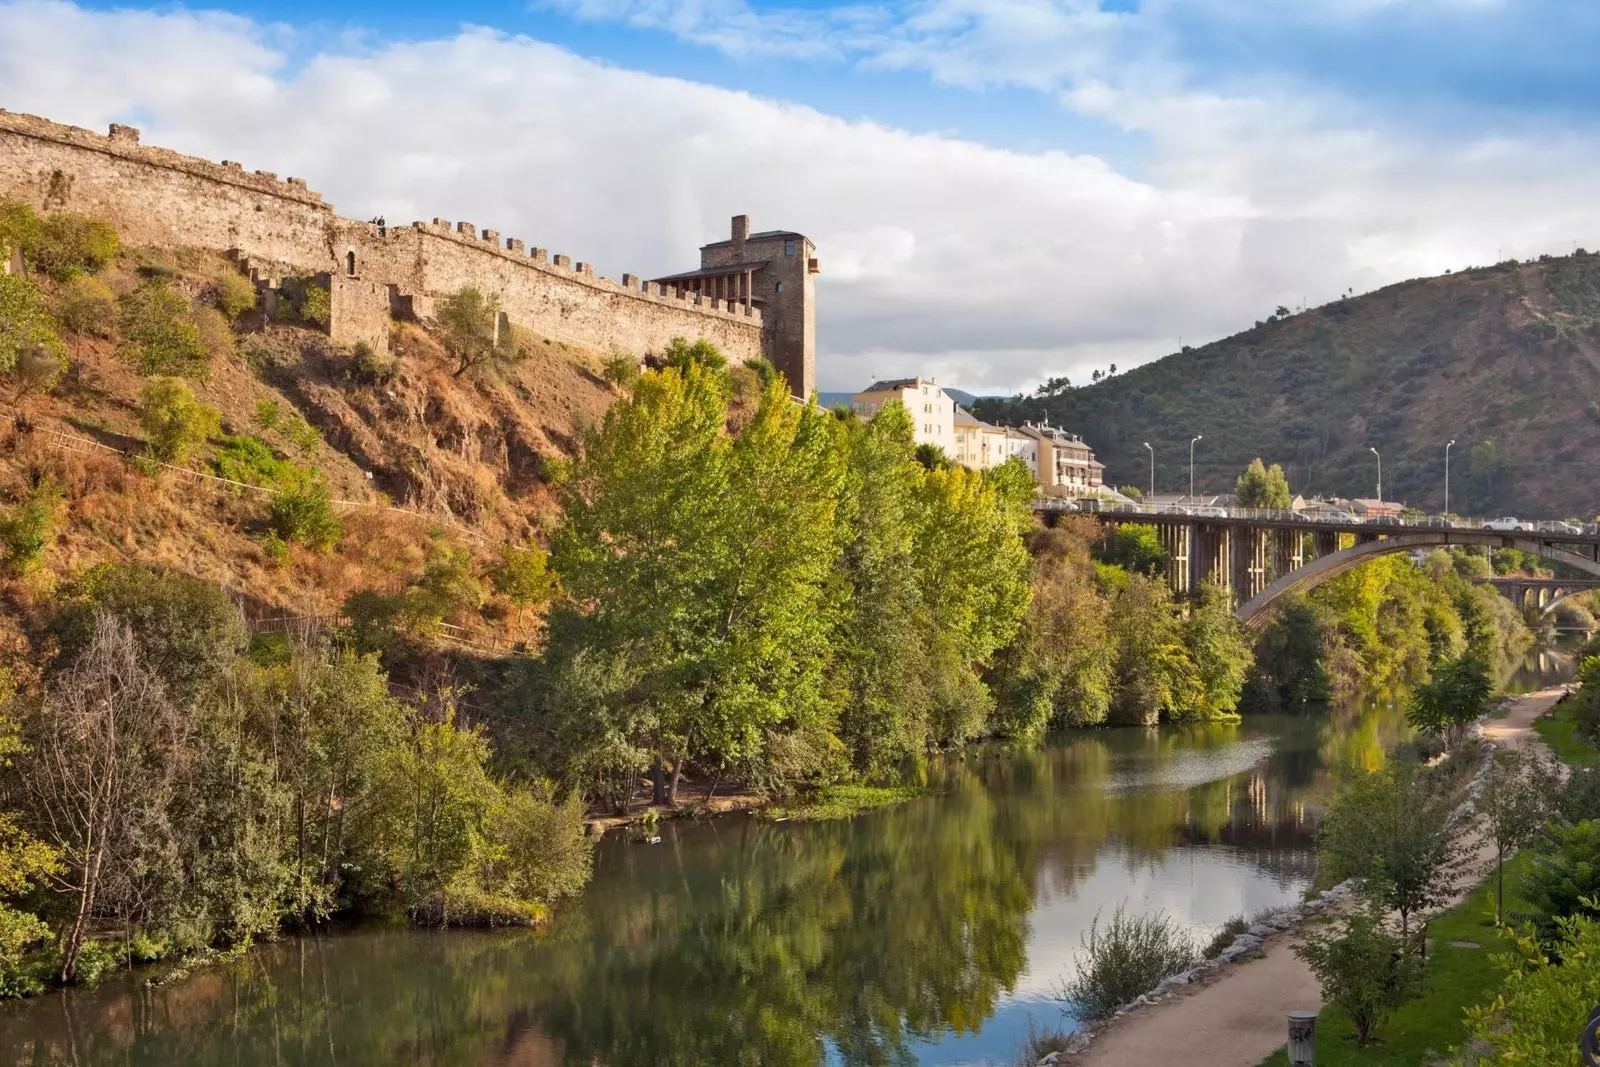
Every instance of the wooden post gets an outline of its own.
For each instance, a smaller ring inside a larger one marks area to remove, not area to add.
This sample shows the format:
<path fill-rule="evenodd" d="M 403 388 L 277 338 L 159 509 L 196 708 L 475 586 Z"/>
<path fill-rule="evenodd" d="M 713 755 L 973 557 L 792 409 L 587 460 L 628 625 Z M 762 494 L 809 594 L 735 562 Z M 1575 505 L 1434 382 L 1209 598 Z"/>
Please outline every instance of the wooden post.
<path fill-rule="evenodd" d="M 1289 1011 L 1288 1016 L 1288 1061 L 1291 1067 L 1313 1067 L 1315 1047 L 1315 1027 L 1317 1016 L 1316 1011 Z"/>

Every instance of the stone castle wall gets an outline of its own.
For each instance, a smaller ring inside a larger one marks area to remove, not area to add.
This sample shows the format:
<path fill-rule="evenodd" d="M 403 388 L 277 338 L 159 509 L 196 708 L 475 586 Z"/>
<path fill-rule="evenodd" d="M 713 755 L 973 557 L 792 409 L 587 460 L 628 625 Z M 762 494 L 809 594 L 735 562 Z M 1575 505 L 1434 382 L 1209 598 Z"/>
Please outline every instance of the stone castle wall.
<path fill-rule="evenodd" d="M 0 109 L 0 195 L 21 198 L 40 210 L 74 210 L 107 219 L 130 245 L 192 246 L 236 253 L 265 284 L 289 273 L 316 273 L 330 279 L 331 337 L 339 343 L 365 342 L 386 350 L 392 309 L 430 318 L 437 298 L 469 285 L 499 296 L 508 321 L 546 336 L 603 351 L 617 349 L 637 355 L 658 351 L 674 337 L 711 340 L 737 361 L 763 355 L 761 312 L 689 295 L 684 298 L 625 274 L 621 282 L 594 276 L 592 267 L 471 226 L 436 221 L 381 229 L 374 224 L 342 219 L 300 178 L 283 179 L 230 162 L 216 163 L 140 144 L 137 130 L 113 124 L 109 137 Z"/>

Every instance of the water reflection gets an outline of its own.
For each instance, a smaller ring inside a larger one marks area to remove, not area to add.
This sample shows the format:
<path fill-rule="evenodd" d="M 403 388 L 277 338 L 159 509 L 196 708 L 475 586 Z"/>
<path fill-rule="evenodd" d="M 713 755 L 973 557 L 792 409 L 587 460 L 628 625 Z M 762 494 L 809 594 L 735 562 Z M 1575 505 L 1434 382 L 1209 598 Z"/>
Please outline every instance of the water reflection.
<path fill-rule="evenodd" d="M 388 929 L 267 946 L 240 964 L 152 991 L 125 984 L 8 1007 L 0 1015 L 0 1049 L 15 1062 L 91 1064 L 380 1064 L 653 1065 L 657 1064 L 878 1065 L 1010 1062 L 1030 1016 L 1059 1024 L 1052 989 L 1069 970 L 1081 933 L 1096 913 L 1127 899 L 1135 909 L 1162 908 L 1198 933 L 1231 916 L 1292 899 L 1313 873 L 1313 827 L 1332 780 L 1353 769 L 1378 765 L 1403 728 L 1394 708 L 1366 707 L 1305 719 L 1258 719 L 1236 725 L 1071 734 L 1022 753 L 981 749 L 928 770 L 937 795 L 845 823 L 776 825 L 743 818 L 666 824 L 658 846 L 603 842 L 593 887 L 544 934 L 440 934 Z"/>

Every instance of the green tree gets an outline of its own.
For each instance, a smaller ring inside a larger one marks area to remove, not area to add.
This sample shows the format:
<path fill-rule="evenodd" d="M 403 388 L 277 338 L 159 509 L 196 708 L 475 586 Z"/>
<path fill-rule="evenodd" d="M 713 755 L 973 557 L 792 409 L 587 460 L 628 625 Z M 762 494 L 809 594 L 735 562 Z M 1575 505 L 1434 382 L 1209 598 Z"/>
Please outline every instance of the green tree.
<path fill-rule="evenodd" d="M 1284 603 L 1273 620 L 1262 630 L 1254 651 L 1253 691 L 1270 709 L 1294 710 L 1325 703 L 1332 698 L 1332 683 L 1326 668 L 1334 637 L 1331 623 L 1317 606 L 1303 598 L 1293 597 Z"/>
<path fill-rule="evenodd" d="M 1280 464 L 1273 464 L 1269 469 L 1259 457 L 1252 460 L 1236 482 L 1236 500 L 1241 507 L 1287 509 L 1292 505 L 1292 495 L 1284 472 Z"/>
<path fill-rule="evenodd" d="M 0 372 L 13 372 L 20 357 L 25 353 L 41 350 L 58 357 L 63 350 L 46 300 L 36 284 L 22 275 L 0 274 Z"/>
<path fill-rule="evenodd" d="M 190 318 L 188 301 L 181 295 L 169 289 L 164 279 L 149 278 L 132 292 L 119 299 L 119 327 L 123 342 L 123 352 L 144 374 L 204 378 L 209 374 L 210 356 L 199 328 Z"/>
<path fill-rule="evenodd" d="M 1304 928 L 1293 950 L 1318 979 L 1324 1001 L 1340 1006 L 1355 1027 L 1357 1044 L 1364 1046 L 1370 1042 L 1374 1029 L 1385 1016 L 1423 990 L 1425 963 L 1408 952 L 1405 939 L 1388 931 L 1381 909 L 1370 905 Z"/>
<path fill-rule="evenodd" d="M 329 549 L 336 545 L 343 533 L 343 523 L 334 510 L 326 482 L 320 474 L 301 470 L 289 464 L 288 483 L 273 494 L 268 505 L 268 522 L 274 533 L 285 541 L 299 542 L 316 549 Z"/>
<path fill-rule="evenodd" d="M 147 382 L 140 393 L 141 425 L 147 437 L 147 447 L 151 456 L 160 461 L 179 464 L 220 430 L 220 416 L 218 412 L 200 403 L 186 384 L 173 377 L 156 377 Z"/>
<path fill-rule="evenodd" d="M 1501 922 L 1504 893 L 1504 859 L 1507 854 L 1529 842 L 1556 810 L 1556 805 L 1561 796 L 1561 778 L 1558 769 L 1545 759 L 1518 749 L 1499 755 L 1485 777 L 1475 808 L 1483 821 L 1487 839 L 1495 846 L 1496 901 L 1495 922 Z"/>
<path fill-rule="evenodd" d="M 1232 715 L 1238 706 L 1253 656 L 1248 632 L 1234 614 L 1228 594 L 1219 587 L 1207 583 L 1202 585 L 1199 595 L 1189 605 L 1183 628 L 1183 640 L 1199 681 L 1198 698 L 1190 707 L 1179 709 L 1175 717 L 1213 719 Z"/>
<path fill-rule="evenodd" d="M 1523 897 L 1540 912 L 1536 924 L 1541 935 L 1548 941 L 1555 937 L 1558 917 L 1576 915 L 1600 918 L 1600 820 L 1583 820 L 1574 824 L 1554 823 L 1547 825 L 1533 844 L 1531 861 L 1523 873 L 1519 887 Z"/>
<path fill-rule="evenodd" d="M 1120 523 L 1105 529 L 1100 556 L 1107 563 L 1145 576 L 1156 576 L 1164 573 L 1169 562 L 1168 553 L 1161 543 L 1158 528 L 1146 524 Z"/>
<path fill-rule="evenodd" d="M 1116 685 L 1110 711 L 1111 721 L 1126 725 L 1155 725 L 1163 715 L 1182 716 L 1202 702 L 1201 680 L 1184 641 L 1183 623 L 1172 603 L 1171 595 L 1163 581 L 1140 574 L 1117 574 L 1109 615 L 1111 639 L 1115 654 Z"/>
<path fill-rule="evenodd" d="M 60 490 L 47 483 L 32 488 L 24 499 L 0 513 L 0 547 L 4 548 L 6 565 L 11 572 L 19 575 L 28 573 L 38 566 L 53 537 L 61 500 Z"/>
<path fill-rule="evenodd" d="M 527 608 L 540 606 L 548 602 L 558 589 L 558 582 L 549 567 L 549 554 L 539 545 L 531 542 L 524 547 L 506 546 L 502 549 L 502 558 L 493 575 L 493 583 L 496 591 L 517 606 L 516 627 L 520 632 L 523 614 Z"/>
<path fill-rule="evenodd" d="M 1413 728 L 1444 739 L 1448 749 L 1459 748 L 1472 724 L 1483 714 L 1493 689 L 1487 662 L 1473 657 L 1465 656 L 1436 666 L 1429 681 L 1414 690 L 1407 703 L 1407 721 Z"/>
<path fill-rule="evenodd" d="M 501 329 L 501 306 L 499 297 L 468 286 L 442 299 L 438 305 L 437 316 L 445 349 L 456 361 L 455 378 L 480 368 L 508 365 L 522 358 L 522 352 L 515 343 L 511 329 Z"/>
<path fill-rule="evenodd" d="M 1328 876 L 1336 880 L 1357 879 L 1363 896 L 1400 915 L 1402 938 L 1408 936 L 1410 915 L 1446 901 L 1465 857 L 1457 833 L 1461 829 L 1448 791 L 1441 789 L 1431 775 L 1410 764 L 1392 764 L 1381 772 L 1369 773 L 1349 783 L 1337 796 L 1322 822 L 1320 849 Z"/>
<path fill-rule="evenodd" d="M 663 351 L 659 362 L 663 368 L 686 371 L 691 364 L 696 364 L 709 371 L 723 371 L 727 366 L 726 356 L 710 340 L 700 339 L 690 343 L 685 337 L 673 337 Z M 770 383 L 762 382 L 763 390 Z"/>

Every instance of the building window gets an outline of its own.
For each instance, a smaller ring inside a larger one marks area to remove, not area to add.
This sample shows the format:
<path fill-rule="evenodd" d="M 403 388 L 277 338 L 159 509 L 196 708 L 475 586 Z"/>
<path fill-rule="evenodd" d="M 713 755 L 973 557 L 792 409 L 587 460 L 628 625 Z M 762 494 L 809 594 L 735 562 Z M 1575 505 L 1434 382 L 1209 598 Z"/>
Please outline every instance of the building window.
<path fill-rule="evenodd" d="M 783 290 L 783 282 L 780 281 L 775 284 L 775 292 L 781 293 Z"/>
<path fill-rule="evenodd" d="M 784 244 L 784 255 L 791 257 L 796 254 L 796 244 L 794 240 L 786 240 Z"/>
<path fill-rule="evenodd" d="M 356 275 L 356 255 L 354 250 L 347 251 L 346 264 L 347 275 L 353 277 Z"/>

